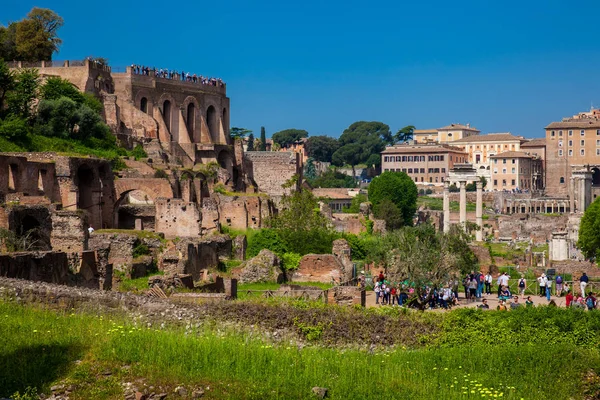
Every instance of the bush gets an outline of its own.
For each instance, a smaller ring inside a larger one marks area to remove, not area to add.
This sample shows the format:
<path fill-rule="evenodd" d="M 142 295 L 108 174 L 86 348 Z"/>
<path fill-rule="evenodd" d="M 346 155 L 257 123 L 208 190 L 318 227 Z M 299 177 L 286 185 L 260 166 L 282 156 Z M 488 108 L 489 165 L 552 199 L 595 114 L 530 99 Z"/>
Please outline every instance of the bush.
<path fill-rule="evenodd" d="M 0 135 L 12 141 L 23 141 L 27 136 L 29 129 L 25 120 L 15 116 L 11 115 L 3 121 L 0 121 Z"/>
<path fill-rule="evenodd" d="M 247 258 L 255 257 L 263 249 L 267 249 L 273 252 L 279 256 L 282 256 L 286 253 L 288 253 L 288 249 L 275 230 L 271 229 L 262 229 L 247 238 L 248 242 L 247 253 Z"/>
<path fill-rule="evenodd" d="M 294 270 L 298 268 L 300 261 L 302 257 L 300 254 L 289 252 L 287 252 L 282 255 L 281 256 L 281 266 L 283 270 Z"/>
<path fill-rule="evenodd" d="M 132 254 L 134 258 L 150 254 L 150 250 L 147 245 L 143 244 L 145 243 L 138 242 L 135 246 Z"/>
<path fill-rule="evenodd" d="M 154 174 L 154 178 L 167 178 L 168 176 L 166 172 L 162 169 L 157 169 Z"/>
<path fill-rule="evenodd" d="M 141 144 L 137 144 L 132 151 L 131 154 L 134 156 L 135 160 L 140 160 L 140 159 L 148 157 L 148 156 L 143 147 Z"/>

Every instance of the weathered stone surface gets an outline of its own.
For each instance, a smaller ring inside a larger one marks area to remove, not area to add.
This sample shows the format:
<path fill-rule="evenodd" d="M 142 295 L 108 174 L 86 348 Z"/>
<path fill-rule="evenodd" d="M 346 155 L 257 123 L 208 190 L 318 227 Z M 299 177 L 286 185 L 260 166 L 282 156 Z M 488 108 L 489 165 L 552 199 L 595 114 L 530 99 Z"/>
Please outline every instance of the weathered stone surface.
<path fill-rule="evenodd" d="M 242 264 L 238 278 L 240 283 L 269 282 L 283 282 L 284 275 L 280 268 L 280 262 L 277 256 L 272 252 L 264 248 L 258 255 Z"/>
<path fill-rule="evenodd" d="M 67 254 L 62 252 L 36 252 L 34 253 L 16 253 L 0 255 L 0 276 L 11 278 L 15 278 L 59 284 L 69 284 L 69 274 Z"/>
<path fill-rule="evenodd" d="M 235 259 L 240 260 L 245 260 L 246 258 L 247 239 L 245 235 L 241 235 L 234 238 L 233 243 L 233 255 Z"/>
<path fill-rule="evenodd" d="M 328 389 L 323 387 L 313 387 L 312 390 L 312 392 L 317 398 L 322 399 L 326 398 L 328 394 Z"/>
<path fill-rule="evenodd" d="M 172 289 L 177 288 L 187 288 L 191 289 L 194 288 L 194 285 L 192 276 L 188 274 L 175 274 L 171 275 L 160 275 L 152 276 L 148 278 L 148 287 L 159 287 L 164 290 Z"/>
<path fill-rule="evenodd" d="M 329 254 L 311 254 L 303 256 L 298 267 L 293 273 L 290 280 L 297 282 L 316 282 L 331 283 L 332 281 L 339 282 L 344 280 L 344 272 L 345 268 L 341 261 L 336 256 Z"/>

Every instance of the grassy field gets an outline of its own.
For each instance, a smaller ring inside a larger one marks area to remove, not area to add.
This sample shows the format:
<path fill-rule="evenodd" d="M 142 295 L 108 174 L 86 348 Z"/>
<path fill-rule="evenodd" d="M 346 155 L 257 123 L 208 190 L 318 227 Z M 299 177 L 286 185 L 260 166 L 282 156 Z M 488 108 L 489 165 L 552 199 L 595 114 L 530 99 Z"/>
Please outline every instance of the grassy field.
<path fill-rule="evenodd" d="M 0 336 L 4 339 L 0 351 L 0 396 L 9 396 L 32 387 L 47 393 L 50 386 L 58 382 L 74 386 L 71 399 L 122 399 L 123 393 L 122 382 L 133 382 L 142 379 L 168 394 L 177 386 L 210 388 L 203 398 L 216 399 L 312 399 L 311 388 L 315 386 L 327 387 L 331 399 L 379 399 L 383 398 L 448 399 L 502 398 L 507 399 L 583 399 L 582 377 L 591 368 L 597 369 L 600 363 L 597 349 L 577 347 L 573 344 L 543 342 L 528 345 L 503 343 L 496 344 L 478 344 L 467 342 L 461 345 L 447 344 L 441 347 L 409 349 L 399 348 L 379 352 L 313 347 L 300 347 L 290 342 L 277 344 L 262 341 L 237 332 L 202 327 L 197 329 L 169 328 L 159 330 L 136 326 L 117 318 L 71 313 L 61 313 L 0 302 Z M 471 315 L 466 314 L 456 317 L 460 320 Z"/>

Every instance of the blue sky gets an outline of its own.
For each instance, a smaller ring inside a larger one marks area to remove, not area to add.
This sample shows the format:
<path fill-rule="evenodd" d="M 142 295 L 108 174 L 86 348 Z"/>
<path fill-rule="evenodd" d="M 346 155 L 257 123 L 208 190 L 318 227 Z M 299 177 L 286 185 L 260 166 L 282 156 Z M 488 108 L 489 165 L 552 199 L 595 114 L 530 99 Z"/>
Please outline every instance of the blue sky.
<path fill-rule="evenodd" d="M 600 82 L 598 78 L 600 25 L 597 21 L 600 3 L 589 1 L 460 1 L 312 1 L 224 1 L 218 2 L 105 0 L 99 3 L 68 0 L 3 0 L 0 23 L 21 19 L 34 6 L 51 8 L 66 20 L 58 35 L 65 41 L 55 59 L 80 59 L 89 55 L 107 57 L 112 66 L 124 66 L 134 63 L 184 70 L 221 78 L 227 82 L 231 106 L 231 125 L 248 128 L 258 132 L 263 124 L 269 134 L 287 128 L 307 129 L 311 135 L 324 134 L 337 137 L 350 124 L 358 120 L 377 120 L 387 123 L 393 131 L 411 123 L 419 129 L 440 127 L 452 123 L 470 123 L 484 133 L 508 131 L 528 137 L 543 137 L 543 127 L 553 121 L 600 104 Z"/>

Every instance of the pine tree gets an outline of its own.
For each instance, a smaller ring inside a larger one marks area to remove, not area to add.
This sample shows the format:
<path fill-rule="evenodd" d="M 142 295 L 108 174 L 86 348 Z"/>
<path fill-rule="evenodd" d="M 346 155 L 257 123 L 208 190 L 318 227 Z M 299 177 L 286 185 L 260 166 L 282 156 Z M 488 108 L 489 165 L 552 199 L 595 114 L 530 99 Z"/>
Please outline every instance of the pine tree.
<path fill-rule="evenodd" d="M 260 151 L 266 151 L 266 131 L 264 127 L 261 127 L 261 138 Z"/>
<path fill-rule="evenodd" d="M 247 151 L 254 151 L 254 137 L 253 133 L 250 133 L 248 137 Z"/>

